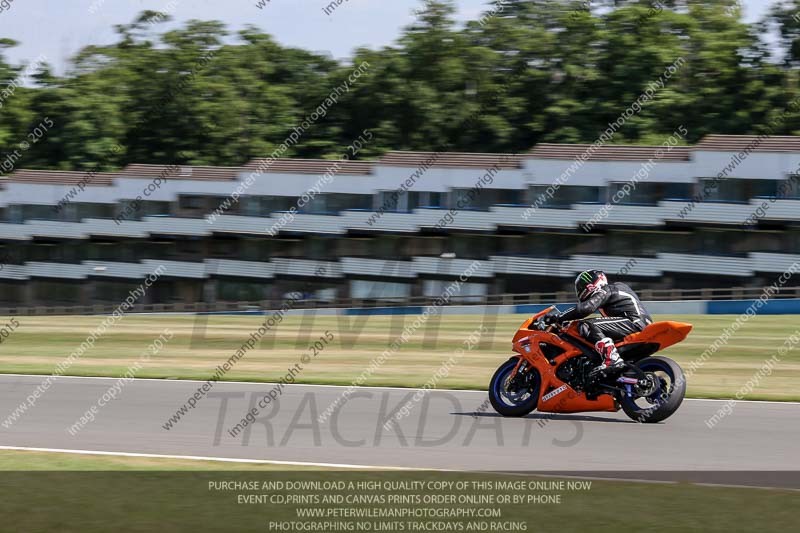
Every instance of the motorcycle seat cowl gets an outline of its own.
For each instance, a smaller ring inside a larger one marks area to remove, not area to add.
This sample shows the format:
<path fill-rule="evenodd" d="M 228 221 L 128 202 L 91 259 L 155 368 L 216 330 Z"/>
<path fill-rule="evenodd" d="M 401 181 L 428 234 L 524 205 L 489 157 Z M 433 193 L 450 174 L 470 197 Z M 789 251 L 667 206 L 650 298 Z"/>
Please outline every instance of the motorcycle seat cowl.
<path fill-rule="evenodd" d="M 619 343 L 648 342 L 653 342 L 666 343 L 666 345 L 670 345 L 684 339 L 692 329 L 692 324 L 670 321 L 662 321 L 660 322 L 654 322 L 645 327 L 642 331 L 630 334 L 623 338 Z"/>

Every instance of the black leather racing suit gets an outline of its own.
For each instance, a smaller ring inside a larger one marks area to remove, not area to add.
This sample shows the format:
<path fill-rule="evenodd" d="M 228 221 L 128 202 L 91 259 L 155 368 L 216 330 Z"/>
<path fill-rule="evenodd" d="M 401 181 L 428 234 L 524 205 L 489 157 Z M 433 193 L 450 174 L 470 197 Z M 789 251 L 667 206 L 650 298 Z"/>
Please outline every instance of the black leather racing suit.
<path fill-rule="evenodd" d="M 652 319 L 633 290 L 624 283 L 615 282 L 599 288 L 586 300 L 581 302 L 561 315 L 559 322 L 581 319 L 598 311 L 604 318 L 598 318 L 581 320 L 579 330 L 582 336 L 594 344 L 607 336 L 616 342 L 629 334 L 640 331 L 646 326 L 652 323 Z"/>

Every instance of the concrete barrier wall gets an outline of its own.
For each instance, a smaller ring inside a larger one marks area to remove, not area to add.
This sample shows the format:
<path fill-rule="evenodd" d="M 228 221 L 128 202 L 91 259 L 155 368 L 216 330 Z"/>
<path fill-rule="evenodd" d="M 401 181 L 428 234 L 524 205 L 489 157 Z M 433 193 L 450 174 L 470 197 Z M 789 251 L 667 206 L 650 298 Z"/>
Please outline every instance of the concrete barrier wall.
<path fill-rule="evenodd" d="M 682 315 L 725 314 L 737 315 L 744 313 L 753 304 L 755 300 L 709 301 L 696 300 L 698 301 L 659 301 L 643 302 L 648 311 L 657 319 L 657 315 Z M 293 315 L 315 314 L 317 316 L 332 316 L 342 314 L 350 316 L 367 315 L 420 315 L 426 309 L 420 305 L 411 307 L 391 307 L 332 309 L 314 309 L 292 310 L 286 314 Z M 542 304 L 523 304 L 525 305 L 471 306 L 444 306 L 439 309 L 441 315 L 482 315 L 486 313 L 495 314 L 518 314 L 533 315 L 549 306 Z M 769 301 L 757 311 L 757 314 L 800 314 L 800 299 L 782 299 Z M 564 304 L 557 304 L 558 309 L 563 311 L 572 306 Z M 261 311 L 247 312 L 247 314 L 261 314 Z M 245 314 L 221 312 L 212 314 Z"/>
<path fill-rule="evenodd" d="M 754 304 L 754 300 L 733 300 L 731 301 L 714 301 L 706 302 L 706 310 L 705 314 L 740 314 L 744 313 Z M 779 300 L 770 300 L 762 308 L 757 311 L 757 314 L 767 314 L 771 315 L 780 314 L 800 314 L 800 299 L 783 299 Z"/>

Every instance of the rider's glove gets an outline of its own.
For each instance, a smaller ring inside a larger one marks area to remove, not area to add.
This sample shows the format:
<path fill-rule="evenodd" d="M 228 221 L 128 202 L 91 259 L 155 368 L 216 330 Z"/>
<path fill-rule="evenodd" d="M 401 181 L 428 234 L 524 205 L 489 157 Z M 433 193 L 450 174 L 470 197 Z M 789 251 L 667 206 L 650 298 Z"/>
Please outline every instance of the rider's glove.
<path fill-rule="evenodd" d="M 562 313 L 556 310 L 554 310 L 547 314 L 543 318 L 543 322 L 548 326 L 556 324 L 559 324 L 561 319 Z"/>

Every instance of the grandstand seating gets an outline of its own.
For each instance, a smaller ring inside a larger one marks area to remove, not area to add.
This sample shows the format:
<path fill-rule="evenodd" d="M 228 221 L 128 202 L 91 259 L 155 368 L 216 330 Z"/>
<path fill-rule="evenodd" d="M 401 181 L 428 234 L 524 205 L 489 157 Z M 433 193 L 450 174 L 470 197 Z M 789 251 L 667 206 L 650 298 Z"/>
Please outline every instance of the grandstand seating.
<path fill-rule="evenodd" d="M 583 268 L 602 268 L 635 285 L 658 288 L 756 286 L 766 284 L 800 260 L 800 189 L 796 184 L 800 158 L 800 137 L 709 136 L 694 145 L 661 150 L 653 146 L 539 144 L 526 154 L 391 152 L 374 161 L 255 159 L 239 167 L 132 164 L 118 172 L 96 173 L 20 169 L 0 179 L 0 302 L 35 305 L 104 302 L 164 264 L 163 287 L 148 294 L 148 303 L 166 303 L 242 299 L 253 300 L 293 292 L 349 297 L 355 282 L 378 298 L 385 295 L 434 296 L 443 281 L 458 279 L 471 265 L 477 266 L 462 283 L 468 295 L 569 289 L 571 278 Z M 627 182 L 630 196 L 618 193 Z M 707 187 L 715 177 L 723 186 Z"/>

